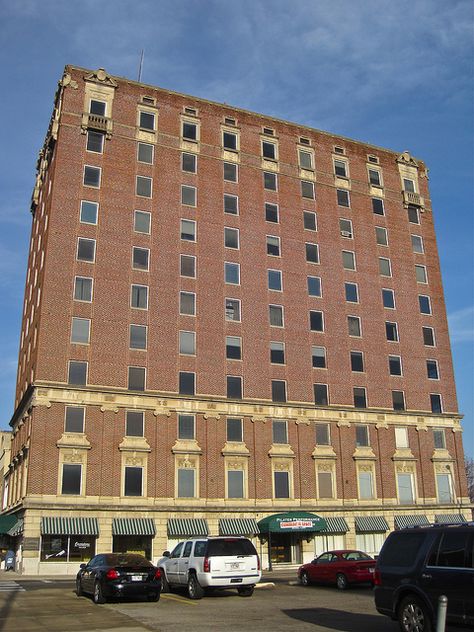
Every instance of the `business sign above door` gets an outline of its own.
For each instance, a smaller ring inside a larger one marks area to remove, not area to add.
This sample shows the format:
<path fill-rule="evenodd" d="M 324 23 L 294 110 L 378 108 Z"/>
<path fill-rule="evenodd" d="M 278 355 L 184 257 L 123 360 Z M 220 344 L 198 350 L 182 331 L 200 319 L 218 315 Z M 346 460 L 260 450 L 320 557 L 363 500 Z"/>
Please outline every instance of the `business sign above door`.
<path fill-rule="evenodd" d="M 317 532 L 326 529 L 326 521 L 318 515 L 305 512 L 289 512 L 284 514 L 277 514 L 264 518 L 257 523 L 261 533 L 276 532 L 280 533 L 291 532 Z"/>

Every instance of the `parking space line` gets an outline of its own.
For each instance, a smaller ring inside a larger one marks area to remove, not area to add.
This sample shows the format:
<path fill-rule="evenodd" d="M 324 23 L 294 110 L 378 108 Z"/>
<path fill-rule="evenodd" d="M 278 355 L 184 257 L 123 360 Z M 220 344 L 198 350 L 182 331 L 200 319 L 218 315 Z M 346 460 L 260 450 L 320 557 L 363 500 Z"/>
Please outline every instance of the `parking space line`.
<path fill-rule="evenodd" d="M 162 594 L 160 599 L 168 599 L 176 601 L 180 603 L 185 604 L 191 606 L 196 606 L 199 605 L 195 602 L 188 600 L 187 598 L 181 597 L 177 595 L 166 594 Z"/>

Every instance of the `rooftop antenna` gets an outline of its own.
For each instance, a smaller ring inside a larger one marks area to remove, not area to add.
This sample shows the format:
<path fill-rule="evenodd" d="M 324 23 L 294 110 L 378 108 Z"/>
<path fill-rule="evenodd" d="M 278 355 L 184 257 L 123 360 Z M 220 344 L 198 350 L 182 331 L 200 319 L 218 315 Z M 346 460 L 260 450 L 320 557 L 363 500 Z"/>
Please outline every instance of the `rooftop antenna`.
<path fill-rule="evenodd" d="M 138 82 L 141 82 L 142 70 L 143 66 L 144 54 L 144 49 L 142 49 L 140 59 L 138 75 Z"/>

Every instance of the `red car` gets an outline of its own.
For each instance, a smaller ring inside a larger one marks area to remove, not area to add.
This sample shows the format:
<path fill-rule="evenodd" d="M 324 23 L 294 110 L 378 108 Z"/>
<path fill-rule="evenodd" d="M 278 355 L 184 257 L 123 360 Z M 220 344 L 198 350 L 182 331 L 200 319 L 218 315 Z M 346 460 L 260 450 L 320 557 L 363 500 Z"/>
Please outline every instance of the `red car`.
<path fill-rule="evenodd" d="M 311 562 L 303 565 L 298 570 L 298 577 L 301 583 L 306 586 L 314 582 L 329 583 L 336 584 L 337 587 L 342 590 L 346 589 L 349 584 L 362 583 L 368 582 L 373 584 L 374 570 L 376 564 L 375 560 L 365 553 L 357 550 L 338 550 L 325 552 Z"/>

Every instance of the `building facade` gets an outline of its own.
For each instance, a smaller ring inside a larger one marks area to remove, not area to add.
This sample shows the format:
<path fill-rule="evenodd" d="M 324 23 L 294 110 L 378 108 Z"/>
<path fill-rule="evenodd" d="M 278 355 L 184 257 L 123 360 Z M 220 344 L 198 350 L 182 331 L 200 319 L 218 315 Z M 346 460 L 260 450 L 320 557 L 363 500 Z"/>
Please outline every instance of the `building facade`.
<path fill-rule="evenodd" d="M 463 519 L 469 515 L 460 425 L 426 167 L 416 158 L 288 122 L 90 70 L 67 66 L 56 93 L 51 121 L 40 156 L 31 209 L 33 218 L 21 337 L 10 465 L 5 478 L 4 513 L 15 516 L 19 569 L 25 572 L 75 572 L 79 562 L 102 550 L 141 551 L 154 560 L 186 535 L 243 534 L 253 537 L 265 563 L 302 563 L 328 547 L 358 547 L 376 555 L 388 531 L 408 524 Z"/>

